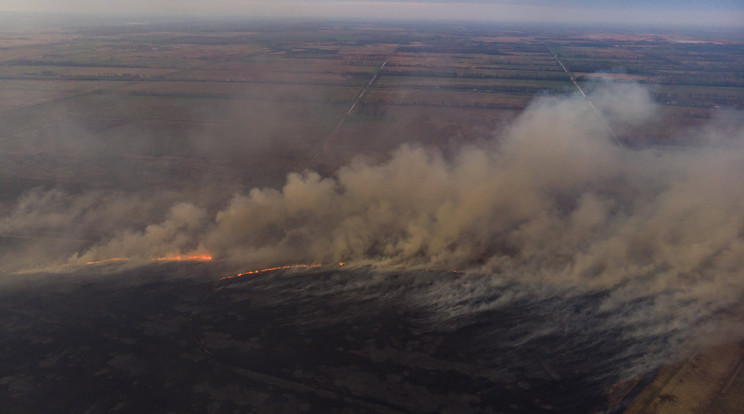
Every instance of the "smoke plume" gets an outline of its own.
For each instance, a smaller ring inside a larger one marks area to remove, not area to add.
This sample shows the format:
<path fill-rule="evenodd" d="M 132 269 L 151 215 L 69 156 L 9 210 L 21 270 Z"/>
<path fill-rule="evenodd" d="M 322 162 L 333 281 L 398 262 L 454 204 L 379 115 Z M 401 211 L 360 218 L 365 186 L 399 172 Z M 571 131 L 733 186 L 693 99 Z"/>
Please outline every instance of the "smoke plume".
<path fill-rule="evenodd" d="M 624 309 L 623 318 L 649 335 L 664 334 L 689 326 L 740 301 L 744 290 L 744 211 L 744 128 L 722 123 L 689 134 L 697 145 L 662 148 L 633 149 L 615 144 L 604 122 L 620 136 L 658 116 L 648 92 L 637 85 L 608 85 L 599 86 L 590 96 L 605 121 L 579 96 L 537 98 L 517 119 L 487 142 L 463 147 L 454 155 L 444 155 L 436 149 L 404 145 L 383 162 L 357 158 L 328 178 L 309 170 L 289 174 L 283 188 L 256 188 L 234 195 L 226 206 L 214 214 L 197 203 L 178 203 L 155 224 L 134 225 L 121 232 L 106 228 L 107 240 L 84 246 L 67 260 L 71 265 L 115 257 L 150 259 L 169 254 L 207 253 L 219 259 L 250 267 L 305 263 L 329 264 L 341 261 L 392 267 L 454 269 L 490 275 L 491 284 L 513 279 L 547 291 L 607 292 L 602 305 L 605 311 Z M 84 229 L 100 213 L 92 196 L 62 202 L 64 213 L 47 207 L 66 195 L 34 191 L 26 195 L 0 219 L 0 230 L 16 232 L 57 225 L 62 216 Z M 429 297 L 455 313 L 472 309 L 466 303 L 481 293 L 458 286 Z M 116 204 L 111 223 L 115 223 L 137 203 Z M 627 306 L 642 303 L 636 310 Z"/>

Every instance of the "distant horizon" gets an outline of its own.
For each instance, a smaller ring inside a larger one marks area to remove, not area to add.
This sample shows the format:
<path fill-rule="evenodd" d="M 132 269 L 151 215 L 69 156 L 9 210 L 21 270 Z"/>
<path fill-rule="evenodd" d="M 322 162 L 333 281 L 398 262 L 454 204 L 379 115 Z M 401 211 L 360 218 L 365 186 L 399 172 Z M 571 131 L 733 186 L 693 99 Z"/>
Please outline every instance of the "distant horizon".
<path fill-rule="evenodd" d="M 284 24 L 289 25 L 300 24 L 361 24 L 397 26 L 412 25 L 424 27 L 463 25 L 468 27 L 499 28 L 510 30 L 539 30 L 548 31 L 552 30 L 574 32 L 587 31 L 615 33 L 653 34 L 716 35 L 733 36 L 730 38 L 744 40 L 744 27 L 731 26 L 690 25 L 669 23 L 665 24 L 638 23 L 628 24 L 619 23 L 569 22 L 492 21 L 442 19 L 438 20 L 408 19 L 364 19 L 355 17 L 337 18 L 309 17 L 300 18 L 294 17 L 224 16 L 209 16 L 199 17 L 195 16 L 133 15 L 109 15 L 85 13 L 29 12 L 0 11 L 0 22 L 5 19 L 2 23 L 14 23 L 31 28 L 35 25 L 55 24 L 78 25 L 89 27 L 103 27 L 127 25 L 133 26 L 193 24 L 199 25 L 206 24 Z M 19 29 L 6 27 L 4 31 Z"/>
<path fill-rule="evenodd" d="M 175 11 L 170 1 L 154 0 L 111 1 L 104 4 L 87 0 L 72 0 L 63 3 L 57 0 L 7 0 L 0 10 L 2 14 L 27 14 L 65 17 L 168 20 L 173 21 L 193 21 L 213 19 L 242 20 L 349 21 L 390 22 L 411 21 L 514 24 L 583 25 L 610 25 L 614 27 L 673 27 L 706 28 L 744 31 L 744 5 L 734 1 L 716 0 L 708 2 L 703 6 L 691 1 L 670 2 L 666 0 L 644 2 L 630 1 L 620 5 L 605 1 L 589 2 L 582 0 L 564 0 L 560 2 L 550 2 L 546 0 L 534 0 L 525 2 L 474 0 L 467 1 L 445 0 L 402 1 L 388 0 L 280 0 L 276 1 L 256 0 L 215 0 L 207 4 L 194 0 L 185 0 Z"/>

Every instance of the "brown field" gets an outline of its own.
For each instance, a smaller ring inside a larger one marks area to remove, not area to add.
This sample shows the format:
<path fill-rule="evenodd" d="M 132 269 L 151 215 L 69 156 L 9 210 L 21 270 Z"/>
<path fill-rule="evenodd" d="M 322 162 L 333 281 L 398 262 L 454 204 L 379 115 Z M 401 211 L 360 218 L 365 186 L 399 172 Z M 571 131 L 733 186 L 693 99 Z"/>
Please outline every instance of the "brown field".
<path fill-rule="evenodd" d="M 354 72 L 348 71 L 337 73 L 306 72 L 294 71 L 241 70 L 219 70 L 211 68 L 202 68 L 178 73 L 164 78 L 169 80 L 190 81 L 235 82 L 270 83 L 318 84 L 337 85 L 364 86 L 372 74 L 364 72 Z"/>
<path fill-rule="evenodd" d="M 314 85 L 297 81 L 297 84 L 281 83 L 267 84 L 228 80 L 219 82 L 199 81 L 162 81 L 143 83 L 139 83 L 121 88 L 120 92 L 143 95 L 168 96 L 217 97 L 298 102 L 306 101 L 335 103 L 340 102 L 351 102 L 356 94 L 359 88 L 328 85 Z"/>
<path fill-rule="evenodd" d="M 44 102 L 57 100 L 72 96 L 79 92 L 66 90 L 32 90 L 4 85 L 0 90 L 0 95 L 4 96 L 0 104 L 0 111 L 4 111 L 39 104 Z"/>
<path fill-rule="evenodd" d="M 63 78 L 94 78 L 98 80 L 110 78 L 140 78 L 144 79 L 158 77 L 173 72 L 173 69 L 138 67 L 88 67 L 56 66 L 53 70 L 46 66 L 28 66 L 19 65 L 15 66 L 8 66 L 1 75 L 5 78 L 14 78 L 27 79 L 36 77 L 40 77 L 48 79 Z"/>
<path fill-rule="evenodd" d="M 453 91 L 402 89 L 378 89 L 370 92 L 366 102 L 372 105 L 380 104 L 422 106 L 460 107 L 518 109 L 523 108 L 532 97 L 515 94 L 491 93 L 478 93 L 476 87 L 474 91 L 465 92 Z"/>
<path fill-rule="evenodd" d="M 171 170 L 176 177 L 193 170 L 210 177 L 207 168 L 267 157 L 274 160 L 271 171 L 252 169 L 230 175 L 247 186 L 282 182 L 284 173 L 313 166 L 330 173 L 360 152 L 379 159 L 405 141 L 445 147 L 498 135 L 498 128 L 538 95 L 576 92 L 568 76 L 556 62 L 546 41 L 582 83 L 608 78 L 645 83 L 661 107 L 658 121 L 624 138 L 640 145 L 679 143 L 678 130 L 707 122 L 719 108 L 741 108 L 744 96 L 741 71 L 744 55 L 730 52 L 739 40 L 716 39 L 715 43 L 679 43 L 693 37 L 602 33 L 559 33 L 548 36 L 518 30 L 480 29 L 476 32 L 377 25 L 344 25 L 288 26 L 279 31 L 271 25 L 254 24 L 237 27 L 80 26 L 76 28 L 9 29 L 0 35 L 0 134 L 5 179 L 28 177 L 51 184 L 81 181 L 90 174 L 103 176 L 102 183 L 135 181 L 140 185 L 164 186 L 158 175 Z M 98 163 L 78 159 L 81 153 L 115 155 L 139 165 L 136 181 L 121 168 L 103 174 Z M 385 67 L 348 117 L 343 117 L 385 60 Z M 319 144 L 330 138 L 333 144 L 318 156 Z M 19 159 L 19 152 L 30 151 L 35 161 Z"/>
<path fill-rule="evenodd" d="M 744 124 L 744 42 L 740 35 L 595 33 L 577 29 L 508 29 L 484 26 L 326 23 L 168 23 L 135 25 L 99 23 L 34 27 L 23 22 L 0 29 L 0 210 L 4 214 L 23 209 L 24 197 L 37 191 L 46 195 L 60 191 L 74 203 L 92 193 L 103 199 L 134 195 L 132 220 L 137 230 L 151 231 L 141 217 L 163 217 L 167 212 L 146 212 L 138 201 L 153 197 L 152 209 L 195 199 L 209 218 L 223 210 L 235 193 L 247 195 L 256 187 L 282 188 L 288 174 L 312 170 L 327 178 L 358 157 L 382 161 L 403 144 L 436 148 L 446 160 L 470 144 L 497 143 L 506 127 L 539 97 L 570 94 L 582 100 L 572 79 L 589 92 L 603 82 L 643 86 L 656 105 L 653 118 L 640 125 L 623 126 L 618 138 L 627 147 L 700 146 L 703 135 L 689 132 Z M 644 396 L 638 413 L 679 412 L 682 406 L 699 408 L 699 412 L 734 413 L 744 400 L 741 343 L 730 343 L 699 353 L 681 365 L 666 368 Z M 18 240 L 52 239 L 61 244 L 72 240 L 68 234 L 3 234 L 0 227 L 0 243 L 18 243 L 16 251 L 29 262 L 36 260 Z M 96 242 L 78 233 L 80 249 L 71 245 L 58 248 L 71 254 Z M 618 394 L 617 403 L 622 405 L 640 379 Z M 548 377 L 557 377 L 544 362 L 536 369 Z M 66 222 L 65 214 L 51 214 L 53 221 Z M 297 233 L 297 244 L 315 236 Z M 626 206 L 606 205 L 622 215 Z M 94 203 L 80 210 L 104 208 Z M 633 188 L 613 181 L 609 186 Z"/>

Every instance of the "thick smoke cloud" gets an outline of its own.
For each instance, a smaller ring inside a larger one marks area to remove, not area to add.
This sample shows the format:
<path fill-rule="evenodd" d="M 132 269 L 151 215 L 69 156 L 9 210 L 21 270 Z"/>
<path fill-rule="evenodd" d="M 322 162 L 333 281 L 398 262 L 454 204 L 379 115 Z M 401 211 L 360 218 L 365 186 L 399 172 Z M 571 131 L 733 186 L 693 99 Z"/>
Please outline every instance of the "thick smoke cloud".
<path fill-rule="evenodd" d="M 643 331 L 643 335 L 665 335 L 690 326 L 740 300 L 744 291 L 740 270 L 744 268 L 743 218 L 744 186 L 743 129 L 709 127 L 704 145 L 675 148 L 634 150 L 615 145 L 604 125 L 582 98 L 550 98 L 537 99 L 494 143 L 466 148 L 450 160 L 434 150 L 403 146 L 384 164 L 358 160 L 341 169 L 334 178 L 323 178 L 312 172 L 290 175 L 283 189 L 254 189 L 246 195 L 238 195 L 216 217 L 200 247 L 232 260 L 266 264 L 294 262 L 328 263 L 350 261 L 423 268 L 476 270 L 554 290 L 566 288 L 608 292 L 603 311 L 622 310 L 623 322 Z M 611 85 L 598 88 L 591 97 L 617 134 L 651 120 L 657 113 L 644 88 Z M 440 297 L 443 308 L 477 298 L 475 292 L 451 292 Z M 463 313 L 473 310 L 466 304 Z"/>
<path fill-rule="evenodd" d="M 466 148 L 451 159 L 446 159 L 437 151 L 419 147 L 402 146 L 386 163 L 374 163 L 359 159 L 339 170 L 334 178 L 324 178 L 312 172 L 290 174 L 283 189 L 253 189 L 246 195 L 237 195 L 223 211 L 219 212 L 202 246 L 234 260 L 252 260 L 272 264 L 294 260 L 328 263 L 340 260 L 371 261 L 379 263 L 452 267 L 470 266 L 474 263 L 509 257 L 519 249 L 522 257 L 530 245 L 517 246 L 512 238 L 527 229 L 524 224 L 554 213 L 565 215 L 567 206 L 557 205 L 591 192 L 621 173 L 622 152 L 603 138 L 603 127 L 583 101 L 552 98 L 538 101 L 495 143 Z"/>
<path fill-rule="evenodd" d="M 165 220 L 139 231 L 127 230 L 106 243 L 81 253 L 70 260 L 95 260 L 115 256 L 157 256 L 165 253 L 203 251 L 234 262 L 260 266 L 300 262 L 325 263 L 351 261 L 448 269 L 478 269 L 539 279 L 550 278 L 601 288 L 623 284 L 619 291 L 639 294 L 675 290 L 674 300 L 695 294 L 688 289 L 717 289 L 723 284 L 737 286 L 737 273 L 742 267 L 742 213 L 739 207 L 744 204 L 742 130 L 718 130 L 731 138 L 715 145 L 681 148 L 632 150 L 615 145 L 597 116 L 581 97 L 537 99 L 509 128 L 485 145 L 464 148 L 449 160 L 432 148 L 402 146 L 383 164 L 359 159 L 340 169 L 334 177 L 322 177 L 311 171 L 290 174 L 282 189 L 256 188 L 236 196 L 209 221 L 201 208 L 184 204 L 174 207 Z M 638 86 L 606 85 L 597 89 L 591 98 L 617 132 L 640 125 L 656 114 L 646 91 Z M 735 301 L 740 289 L 723 289 L 719 294 Z"/>
<path fill-rule="evenodd" d="M 738 302 L 744 292 L 744 211 L 744 128 L 720 122 L 702 131 L 691 132 L 702 145 L 667 148 L 630 149 L 615 144 L 605 124 L 581 96 L 537 98 L 507 129 L 498 132 L 490 142 L 462 148 L 456 155 L 446 156 L 434 149 L 404 145 L 382 163 L 358 158 L 328 178 L 311 171 L 289 174 L 283 188 L 255 188 L 236 196 L 215 215 L 196 204 L 178 203 L 158 222 L 117 232 L 104 241 L 79 250 L 68 259 L 69 265 L 121 256 L 145 260 L 172 254 L 205 254 L 249 268 L 298 263 L 333 263 L 342 261 L 391 267 L 453 269 L 490 275 L 485 287 L 451 286 L 427 293 L 428 300 L 453 314 L 472 312 L 478 295 L 488 295 L 490 285 L 514 279 L 547 292 L 607 292 L 602 311 L 623 310 L 622 320 L 647 335 L 664 335 L 699 323 L 709 316 Z M 590 96 L 608 124 L 619 136 L 650 121 L 658 115 L 647 91 L 638 85 L 606 85 L 598 86 Z M 19 232 L 49 225 L 60 219 L 52 209 L 37 211 L 28 206 L 47 206 L 47 200 L 63 195 L 33 192 L 25 199 L 38 198 L 32 203 L 23 200 L 0 220 L 3 231 Z M 74 223 L 88 223 L 92 204 L 84 198 L 62 203 L 70 210 L 62 213 Z"/>

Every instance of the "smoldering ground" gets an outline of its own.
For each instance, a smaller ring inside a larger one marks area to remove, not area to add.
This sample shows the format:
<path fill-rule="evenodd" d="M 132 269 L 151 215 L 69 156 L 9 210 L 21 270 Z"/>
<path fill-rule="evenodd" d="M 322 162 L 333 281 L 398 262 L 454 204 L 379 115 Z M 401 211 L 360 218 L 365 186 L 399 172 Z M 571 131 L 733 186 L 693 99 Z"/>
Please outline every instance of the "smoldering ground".
<path fill-rule="evenodd" d="M 629 336 L 681 338 L 696 329 L 712 329 L 708 320 L 741 301 L 744 285 L 741 273 L 744 262 L 744 127 L 721 123 L 688 134 L 689 146 L 633 149 L 615 144 L 606 125 L 620 136 L 658 116 L 646 89 L 633 84 L 604 84 L 590 94 L 605 123 L 581 96 L 537 98 L 517 119 L 487 142 L 463 147 L 455 154 L 445 156 L 435 149 L 403 145 L 383 163 L 357 158 L 328 178 L 309 170 L 289 174 L 283 188 L 255 188 L 234 195 L 224 208 L 213 211 L 198 200 L 178 202 L 158 218 L 132 225 L 130 211 L 163 211 L 132 195 L 86 195 L 81 197 L 34 190 L 4 208 L 0 231 L 21 234 L 41 226 L 56 229 L 91 228 L 105 222 L 105 237 L 93 237 L 69 257 L 52 259 L 72 265 L 124 256 L 134 263 L 168 255 L 208 254 L 246 269 L 297 263 L 333 264 L 340 261 L 386 268 L 460 270 L 486 277 L 442 279 L 435 288 L 422 290 L 419 297 L 446 320 L 509 303 L 525 289 L 542 298 L 601 293 L 598 310 L 604 315 L 601 323 L 618 325 Z M 519 282 L 519 290 L 492 290 L 513 281 Z M 118 226 L 124 217 L 129 217 L 124 230 Z M 353 283 L 373 283 L 367 279 Z"/>
<path fill-rule="evenodd" d="M 354 393 L 376 400 L 385 401 L 407 412 L 440 412 L 444 405 L 457 412 L 487 412 L 495 407 L 504 412 L 597 412 L 608 405 L 605 390 L 623 378 L 635 378 L 661 359 L 677 338 L 625 335 L 626 327 L 611 320 L 611 313 L 599 310 L 604 293 L 571 293 L 556 288 L 550 296 L 516 280 L 493 283 L 491 274 L 404 270 L 392 271 L 366 267 L 350 269 L 312 269 L 299 272 L 274 271 L 264 276 L 231 280 L 210 293 L 198 308 L 195 324 L 213 333 L 204 336 L 204 346 L 230 364 L 256 369 L 306 372 L 303 381 L 328 389 L 345 389 L 345 379 L 368 373 L 366 385 Z M 301 341 L 302 357 L 263 351 Z M 404 382 L 386 386 L 375 381 L 374 377 L 398 376 L 406 371 Z M 238 337 L 245 346 L 227 345 L 218 338 Z M 461 303 L 453 302 L 451 292 L 462 287 Z M 359 356 L 375 361 L 375 368 L 370 368 Z M 435 299 L 445 291 L 449 299 L 440 302 Z"/>

